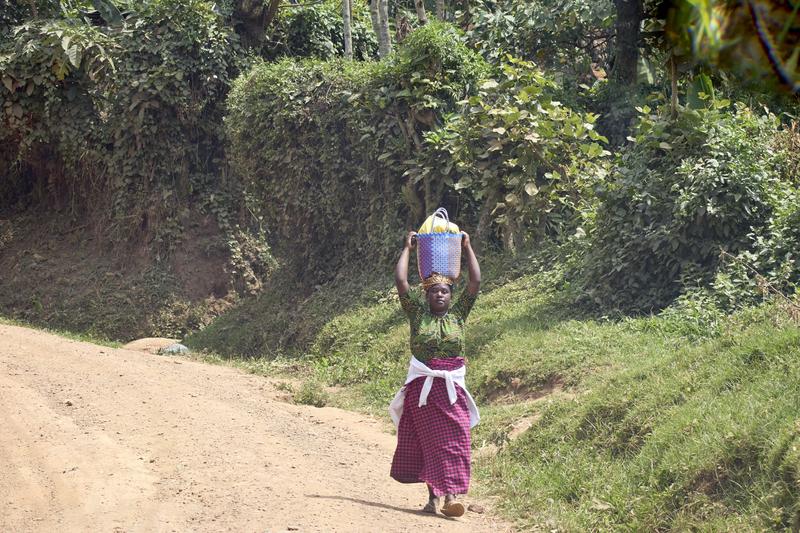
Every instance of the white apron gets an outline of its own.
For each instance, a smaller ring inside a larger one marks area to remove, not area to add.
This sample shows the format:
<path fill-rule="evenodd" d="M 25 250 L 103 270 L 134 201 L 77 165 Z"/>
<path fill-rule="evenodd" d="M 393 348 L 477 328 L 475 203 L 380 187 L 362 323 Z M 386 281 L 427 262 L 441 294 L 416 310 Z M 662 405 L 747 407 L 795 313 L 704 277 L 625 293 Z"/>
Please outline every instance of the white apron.
<path fill-rule="evenodd" d="M 470 429 L 479 423 L 480 418 L 478 410 L 474 400 L 466 388 L 465 380 L 466 366 L 452 371 L 438 370 L 431 369 L 417 359 L 412 356 L 404 386 L 396 394 L 389 406 L 389 414 L 397 427 L 403 412 L 406 385 L 418 377 L 426 377 L 420 394 L 418 407 L 426 406 L 428 396 L 432 387 L 434 378 L 440 378 L 445 380 L 449 400 L 451 405 L 457 402 L 456 383 L 465 391 L 470 417 Z"/>

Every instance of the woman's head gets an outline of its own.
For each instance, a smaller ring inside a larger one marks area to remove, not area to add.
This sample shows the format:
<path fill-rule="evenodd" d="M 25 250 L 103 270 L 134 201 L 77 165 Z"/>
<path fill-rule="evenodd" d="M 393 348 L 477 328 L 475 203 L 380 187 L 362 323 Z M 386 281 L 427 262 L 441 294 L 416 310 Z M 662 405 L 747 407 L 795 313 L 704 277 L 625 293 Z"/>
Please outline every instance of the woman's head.
<path fill-rule="evenodd" d="M 426 290 L 426 299 L 430 309 L 431 313 L 439 315 L 443 314 L 447 312 L 451 303 L 452 293 L 452 286 L 444 283 L 439 283 L 429 286 Z"/>
<path fill-rule="evenodd" d="M 438 273 L 434 273 L 423 280 L 423 287 L 426 293 L 426 299 L 431 312 L 435 314 L 445 314 L 449 308 L 451 302 L 453 283 L 452 279 Z"/>

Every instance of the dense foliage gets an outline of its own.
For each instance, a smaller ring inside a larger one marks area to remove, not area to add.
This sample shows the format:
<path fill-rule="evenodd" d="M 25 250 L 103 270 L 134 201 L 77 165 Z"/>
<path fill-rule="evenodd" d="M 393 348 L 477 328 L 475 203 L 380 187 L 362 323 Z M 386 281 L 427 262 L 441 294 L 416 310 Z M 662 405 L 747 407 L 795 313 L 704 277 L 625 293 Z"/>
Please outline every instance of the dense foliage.
<path fill-rule="evenodd" d="M 121 26 L 95 26 L 76 17 L 30 22 L 15 29 L 14 39 L 4 44 L 2 104 L 5 108 L 3 140 L 16 145 L 18 162 L 36 165 L 40 160 L 29 152 L 35 149 L 46 150 L 47 156 L 40 158 L 64 164 L 61 179 L 66 190 L 80 189 L 83 202 L 105 192 L 112 197 L 111 212 L 131 214 L 130 210 L 150 203 L 157 197 L 170 194 L 188 194 L 212 169 L 210 159 L 217 155 L 220 116 L 217 105 L 235 71 L 235 39 L 208 3 L 173 1 L 137 4 Z M 130 217 L 132 225 L 148 224 L 145 212 Z M 152 206 L 166 206 L 168 198 L 160 198 Z M 27 179 L 42 179 L 31 172 Z"/>
<path fill-rule="evenodd" d="M 506 249 L 516 250 L 538 243 L 547 237 L 558 237 L 575 228 L 577 221 L 593 195 L 594 186 L 606 173 L 601 159 L 610 153 L 603 146 L 608 141 L 594 130 L 595 114 L 573 111 L 558 100 L 558 86 L 552 79 L 529 62 L 509 57 L 497 70 L 493 78 L 483 81 L 477 93 L 469 98 L 461 112 L 448 115 L 442 127 L 426 134 L 426 153 L 409 173 L 422 177 L 436 176 L 459 192 L 467 204 L 479 211 L 477 230 L 478 240 L 491 239 L 496 228 Z"/>
<path fill-rule="evenodd" d="M 589 251 L 583 264 L 583 275 L 589 296 L 597 305 L 642 310 L 664 307 L 687 286 L 706 285 L 713 277 L 723 252 L 733 255 L 758 249 L 757 237 L 769 233 L 768 227 L 781 206 L 786 212 L 788 199 L 796 194 L 797 176 L 786 170 L 794 167 L 797 156 L 793 150 L 776 142 L 780 135 L 778 121 L 773 115 L 755 113 L 740 103 L 728 110 L 729 101 L 713 103 L 711 109 L 685 109 L 675 121 L 644 107 L 634 143 L 621 154 L 615 171 L 600 189 L 599 202 L 589 240 Z"/>
<path fill-rule="evenodd" d="M 570 79 L 586 82 L 594 81 L 593 71 L 599 73 L 609 68 L 609 49 L 614 19 L 612 2 L 607 0 L 588 2 L 580 0 L 548 0 L 500 2 L 493 0 L 479 2 L 471 15 L 469 37 L 476 47 L 486 56 L 498 61 L 507 53 L 530 60 L 554 70 Z"/>
<path fill-rule="evenodd" d="M 456 102 L 473 90 L 486 65 L 463 45 L 457 33 L 448 27 L 432 24 L 414 33 L 389 63 L 290 61 L 260 64 L 236 82 L 230 98 L 227 126 L 231 142 L 229 153 L 232 164 L 255 201 L 254 207 L 280 242 L 289 259 L 305 282 L 329 279 L 340 267 L 369 255 L 374 261 L 387 260 L 393 253 L 409 208 L 417 214 L 409 222 L 417 221 L 426 210 L 433 210 L 442 198 L 442 186 L 434 196 L 428 182 L 422 187 L 403 175 L 411 155 L 421 149 L 420 133 L 439 121 L 442 112 L 454 110 Z"/>
<path fill-rule="evenodd" d="M 254 236 L 239 229 L 238 185 L 228 177 L 223 153 L 222 102 L 232 78 L 238 71 L 240 60 L 237 38 L 211 3 L 197 0 L 165 0 L 156 2 L 130 2 L 124 16 L 93 23 L 78 10 L 67 10 L 60 17 L 37 19 L 16 27 L 10 37 L 2 41 L 0 103 L 3 125 L 0 135 L 9 169 L 0 185 L 0 206 L 33 200 L 88 217 L 110 239 L 133 239 L 153 249 L 159 259 L 179 245 L 185 223 L 197 214 L 189 206 L 215 217 L 231 255 L 230 269 L 239 279 L 240 287 L 256 287 L 269 262 L 268 250 L 257 231 Z"/>

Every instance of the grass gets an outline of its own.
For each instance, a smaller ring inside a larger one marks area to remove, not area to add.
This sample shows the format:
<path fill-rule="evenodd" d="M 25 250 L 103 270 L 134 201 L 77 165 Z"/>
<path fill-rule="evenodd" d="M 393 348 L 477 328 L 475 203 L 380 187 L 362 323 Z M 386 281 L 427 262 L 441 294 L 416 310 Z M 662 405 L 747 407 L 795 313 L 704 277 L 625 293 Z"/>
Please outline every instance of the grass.
<path fill-rule="evenodd" d="M 555 524 L 564 530 L 661 530 L 665 529 L 752 530 L 789 527 L 796 519 L 798 489 L 796 441 L 800 403 L 800 365 L 795 362 L 800 352 L 800 332 L 794 325 L 779 329 L 767 322 L 756 322 L 742 329 L 733 329 L 714 340 L 672 348 L 656 341 L 648 351 L 606 350 L 611 357 L 598 354 L 599 360 L 614 361 L 610 370 L 586 376 L 576 384 L 577 398 L 544 406 L 536 426 L 506 448 L 493 460 L 482 464 L 478 471 L 503 498 L 506 511 L 524 516 L 527 524 Z M 628 344 L 626 337 L 642 335 L 634 329 L 619 333 L 617 344 Z"/>
<path fill-rule="evenodd" d="M 118 348 L 122 346 L 120 342 L 108 339 L 102 336 L 96 334 L 84 332 L 77 332 L 60 329 L 44 328 L 38 325 L 33 324 L 17 319 L 0 316 L 0 325 L 8 325 L 28 328 L 32 328 L 72 340 L 101 345 L 113 348 Z"/>
<path fill-rule="evenodd" d="M 373 270 L 359 276 L 349 271 L 325 285 L 309 286 L 296 282 L 296 273 L 280 269 L 271 276 L 260 297 L 248 299 L 216 319 L 204 328 L 188 335 L 184 340 L 188 346 L 196 350 L 203 350 L 234 358 L 261 358 L 272 359 L 287 355 L 295 357 L 303 352 L 313 342 L 318 331 L 333 317 L 346 312 L 355 306 L 373 303 L 387 296 L 383 283 Z"/>

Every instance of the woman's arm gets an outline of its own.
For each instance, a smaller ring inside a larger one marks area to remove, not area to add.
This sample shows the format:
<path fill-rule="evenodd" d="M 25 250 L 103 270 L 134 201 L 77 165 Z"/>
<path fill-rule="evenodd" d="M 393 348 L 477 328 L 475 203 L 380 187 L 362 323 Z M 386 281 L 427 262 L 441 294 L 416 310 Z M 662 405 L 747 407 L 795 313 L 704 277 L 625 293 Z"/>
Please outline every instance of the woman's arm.
<path fill-rule="evenodd" d="M 401 296 L 407 293 L 410 289 L 408 281 L 408 265 L 411 251 L 416 245 L 416 240 L 412 237 L 416 237 L 416 232 L 411 231 L 406 235 L 405 244 L 395 269 L 395 280 L 398 293 Z"/>
<path fill-rule="evenodd" d="M 473 296 L 477 295 L 480 287 L 481 279 L 481 275 L 479 263 L 471 246 L 470 237 L 466 232 L 462 232 L 462 245 L 466 258 L 469 280 L 468 278 L 467 290 L 469 294 Z"/>

